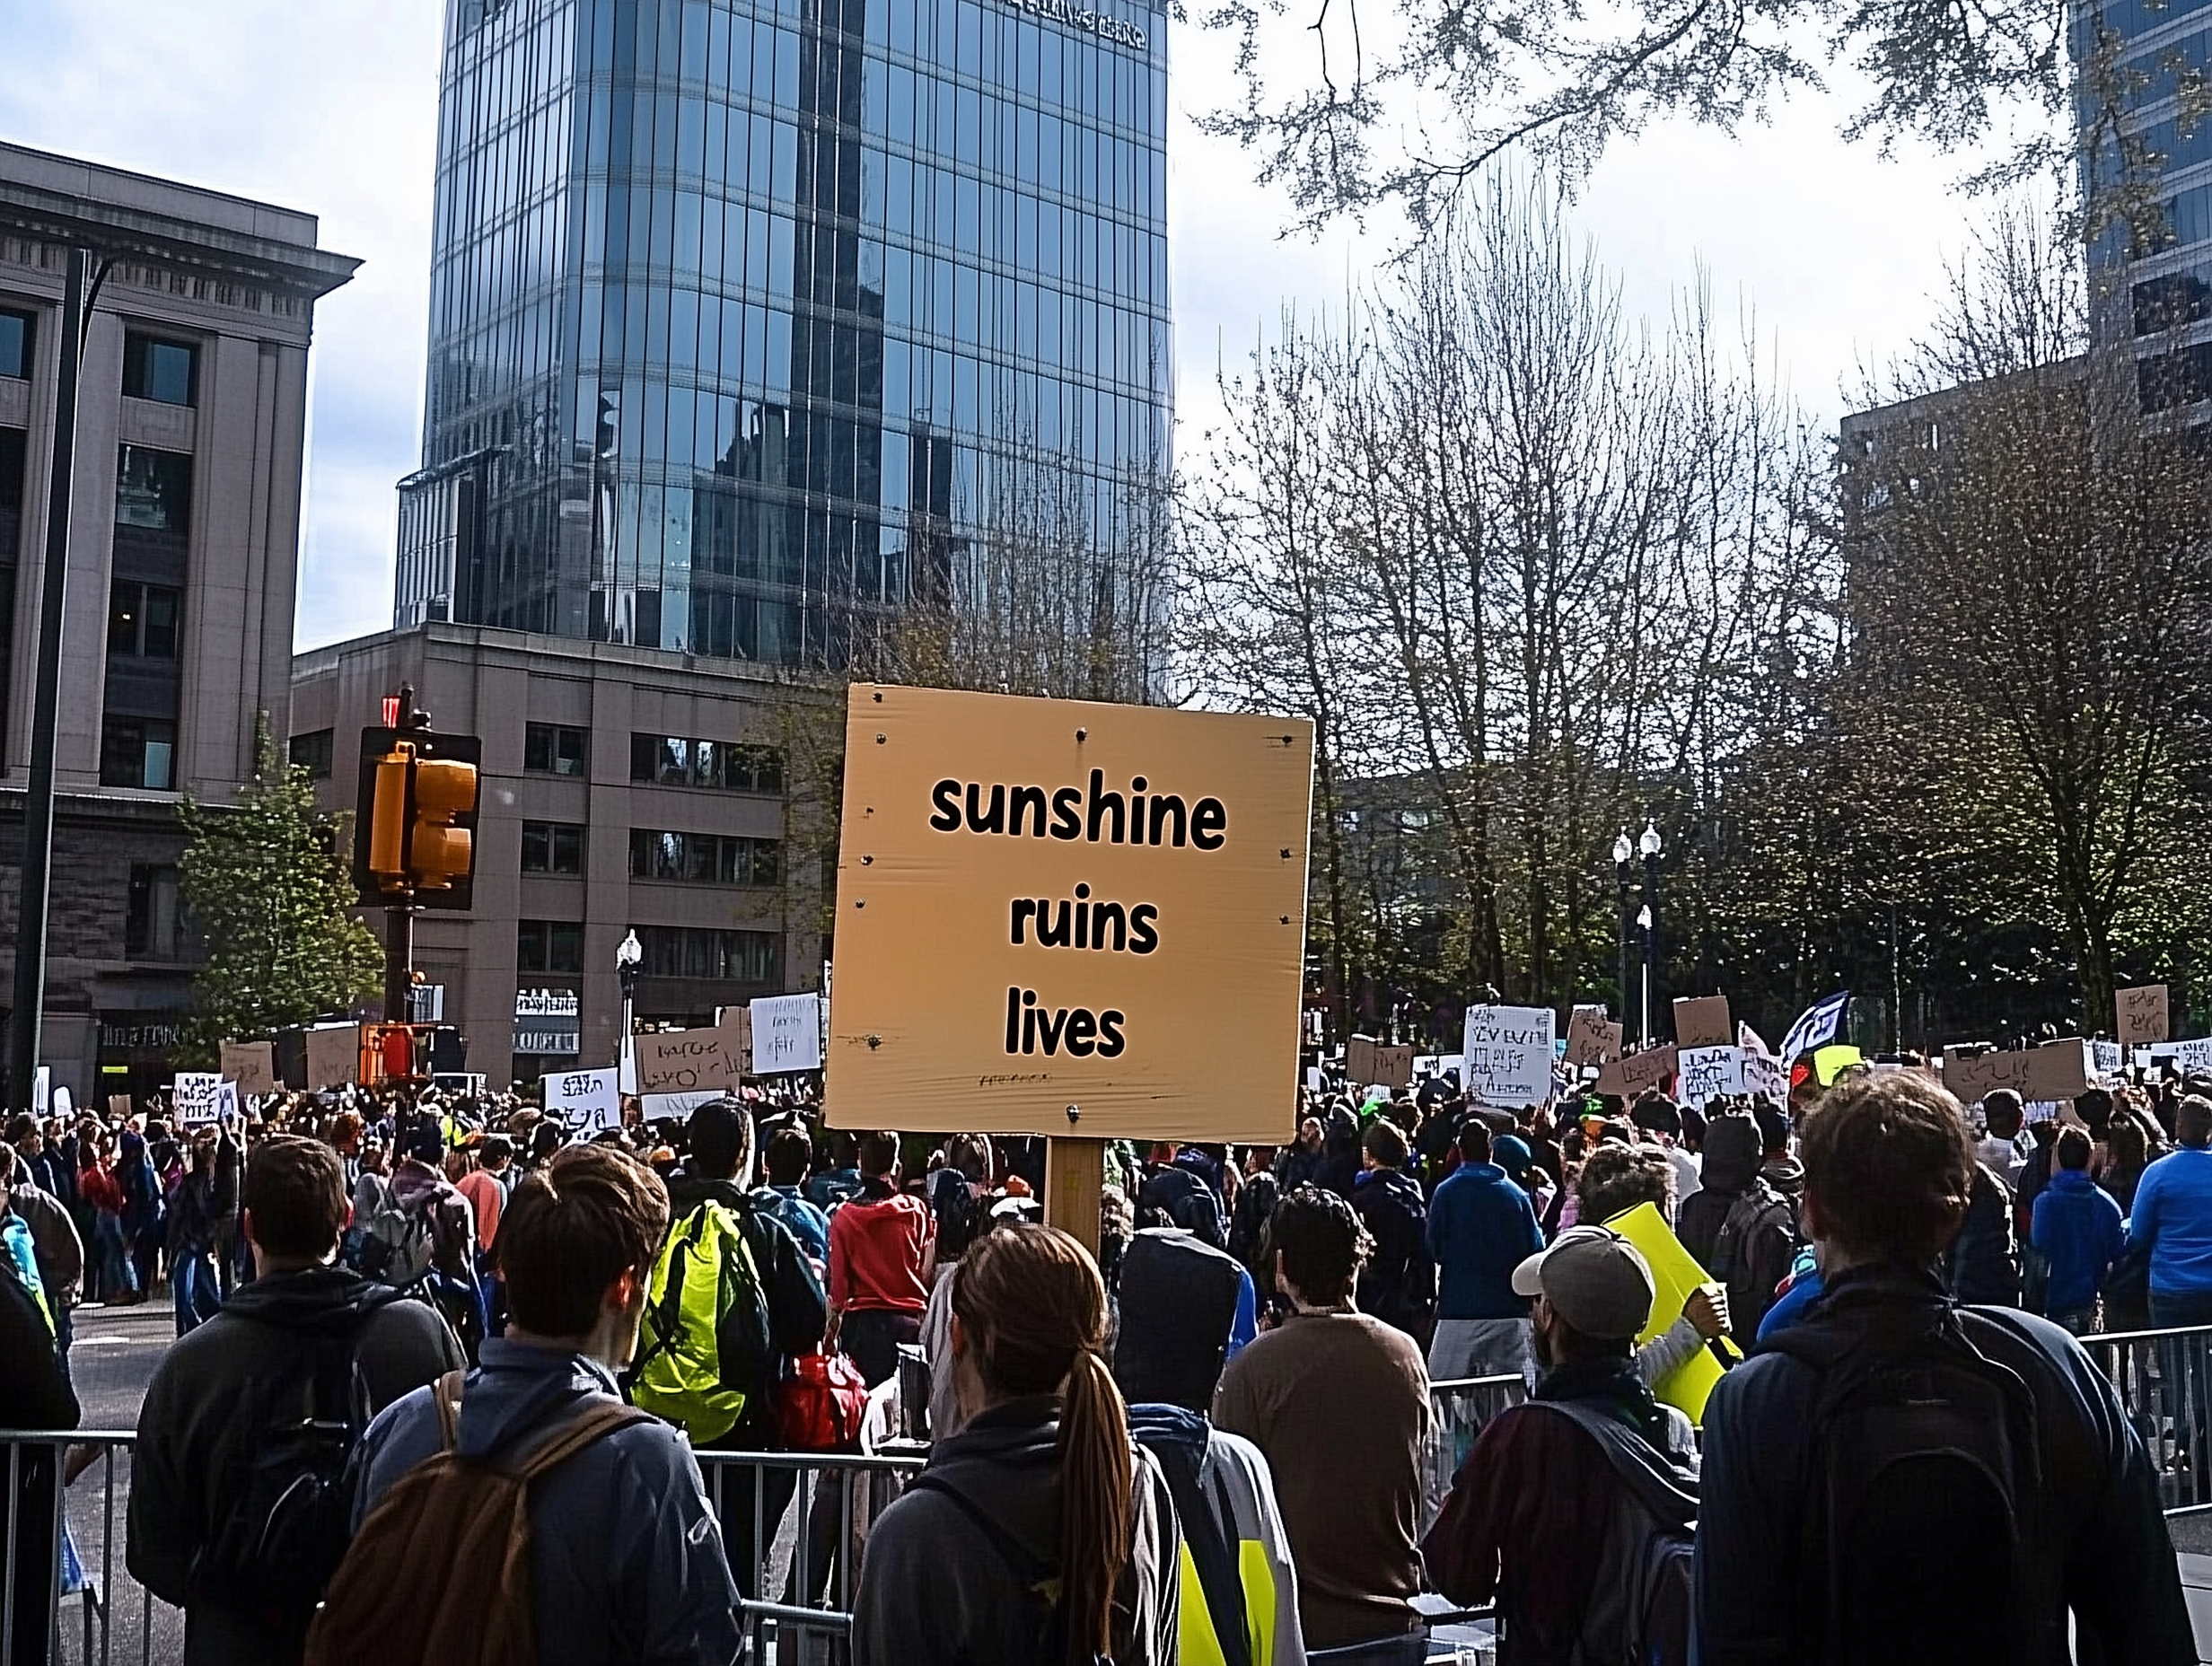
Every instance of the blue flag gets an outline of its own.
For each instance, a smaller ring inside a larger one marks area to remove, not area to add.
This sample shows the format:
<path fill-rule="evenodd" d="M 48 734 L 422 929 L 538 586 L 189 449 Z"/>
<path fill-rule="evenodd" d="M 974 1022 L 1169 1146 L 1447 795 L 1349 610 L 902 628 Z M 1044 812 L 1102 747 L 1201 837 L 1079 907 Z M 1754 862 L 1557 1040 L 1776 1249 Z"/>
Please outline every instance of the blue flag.
<path fill-rule="evenodd" d="M 1823 997 L 1803 1013 L 1786 1036 L 1778 1056 L 1788 1064 L 1832 1042 L 1839 1033 L 1850 997 L 1848 990 Z"/>

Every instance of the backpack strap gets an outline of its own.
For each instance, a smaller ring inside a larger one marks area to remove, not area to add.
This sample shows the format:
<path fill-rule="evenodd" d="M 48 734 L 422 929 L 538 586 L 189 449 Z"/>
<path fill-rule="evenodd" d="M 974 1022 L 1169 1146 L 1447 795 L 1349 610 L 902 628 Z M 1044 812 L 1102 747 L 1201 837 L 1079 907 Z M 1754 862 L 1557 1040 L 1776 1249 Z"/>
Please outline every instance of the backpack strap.
<path fill-rule="evenodd" d="M 975 1526 L 1023 1589 L 1047 1599 L 1057 1611 L 1059 1603 L 1054 1591 L 1059 1574 L 1051 1565 L 1033 1555 L 961 1490 L 926 1470 L 910 1479 L 907 1491 L 924 1491 L 944 1497 Z"/>
<path fill-rule="evenodd" d="M 1587 1402 L 1566 1400 L 1529 1400 L 1515 1410 L 1543 1410 L 1567 1417 L 1593 1439 L 1617 1476 L 1646 1511 L 1661 1526 L 1686 1531 L 1694 1524 L 1698 1503 L 1694 1494 L 1668 1483 L 1659 1472 L 1668 1460 L 1634 1430 Z"/>
<path fill-rule="evenodd" d="M 466 1374 L 461 1369 L 446 1372 L 433 1386 L 434 1403 L 439 1421 L 441 1435 L 441 1450 L 449 1452 L 454 1450 L 457 1442 L 461 1404 Z"/>
<path fill-rule="evenodd" d="M 526 1486 L 605 1436 L 631 1425 L 654 1421 L 647 1412 L 619 1401 L 601 1400 L 574 1419 L 557 1434 L 543 1442 L 510 1473 Z"/>

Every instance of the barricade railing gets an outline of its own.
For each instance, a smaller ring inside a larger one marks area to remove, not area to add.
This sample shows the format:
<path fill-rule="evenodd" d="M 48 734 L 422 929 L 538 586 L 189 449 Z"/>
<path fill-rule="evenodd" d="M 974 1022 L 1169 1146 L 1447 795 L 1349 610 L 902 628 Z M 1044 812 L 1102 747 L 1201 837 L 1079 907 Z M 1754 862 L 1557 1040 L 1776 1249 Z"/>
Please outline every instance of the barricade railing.
<path fill-rule="evenodd" d="M 1433 1416 L 1421 1461 L 1423 1510 L 1421 1522 L 1424 1533 L 1440 1513 L 1454 1477 L 1485 1425 L 1501 1412 L 1526 1399 L 1528 1384 L 1519 1373 L 1432 1381 L 1430 1390 Z"/>
<path fill-rule="evenodd" d="M 2085 1336 L 2080 1341 L 2116 1388 L 2129 1418 L 2146 1443 L 2158 1483 L 2162 1504 L 2170 1516 L 2212 1507 L 2212 1327 L 2188 1327 Z"/>

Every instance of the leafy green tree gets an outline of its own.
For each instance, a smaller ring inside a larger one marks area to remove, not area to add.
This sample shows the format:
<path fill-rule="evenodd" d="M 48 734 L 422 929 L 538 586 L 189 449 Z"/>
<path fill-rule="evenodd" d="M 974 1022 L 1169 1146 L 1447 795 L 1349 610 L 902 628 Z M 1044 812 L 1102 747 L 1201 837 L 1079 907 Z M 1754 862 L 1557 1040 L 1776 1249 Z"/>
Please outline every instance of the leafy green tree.
<path fill-rule="evenodd" d="M 351 914 L 353 889 L 338 853 L 343 846 L 337 820 L 317 814 L 309 772 L 287 763 L 264 721 L 257 736 L 257 778 L 240 791 L 234 807 L 206 804 L 187 798 L 179 808 L 190 841 L 180 862 L 180 890 L 208 946 L 208 958 L 197 977 L 196 1041 L 206 1048 L 223 1039 L 259 1039 L 347 1009 L 377 992 L 383 970 L 383 952 L 371 932 Z"/>

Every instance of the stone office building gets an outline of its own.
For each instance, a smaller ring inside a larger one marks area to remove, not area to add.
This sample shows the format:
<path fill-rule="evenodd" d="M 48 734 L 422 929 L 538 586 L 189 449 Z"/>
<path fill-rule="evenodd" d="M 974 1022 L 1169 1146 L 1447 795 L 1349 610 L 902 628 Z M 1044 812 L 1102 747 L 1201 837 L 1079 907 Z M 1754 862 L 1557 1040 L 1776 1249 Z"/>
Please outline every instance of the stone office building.
<path fill-rule="evenodd" d="M 417 928 L 415 964 L 467 1041 L 467 1067 L 502 1087 L 566 1068 L 613 1064 L 622 1005 L 615 951 L 632 929 L 644 949 L 635 1007 L 641 1026 L 711 1024 L 718 1008 L 821 985 L 826 826 L 807 787 L 808 760 L 842 735 L 842 701 L 763 667 L 736 661 L 490 628 L 430 623 L 301 653 L 294 667 L 292 758 L 315 773 L 325 809 L 355 809 L 362 730 L 381 723 L 382 700 L 409 684 L 439 732 L 478 735 L 483 744 L 472 911 L 425 911 Z"/>
<path fill-rule="evenodd" d="M 0 143 L 0 955 L 12 962 L 19 904 L 22 798 L 28 769 L 65 278 L 70 248 L 87 247 L 107 264 L 84 341 L 68 559 L 57 760 L 57 795 L 44 1056 L 77 1099 L 166 1083 L 188 1003 L 195 944 L 177 903 L 178 797 L 222 802 L 251 776 L 257 723 L 286 733 L 310 340 L 316 301 L 347 282 L 359 263 L 320 249 L 314 216 Z"/>

